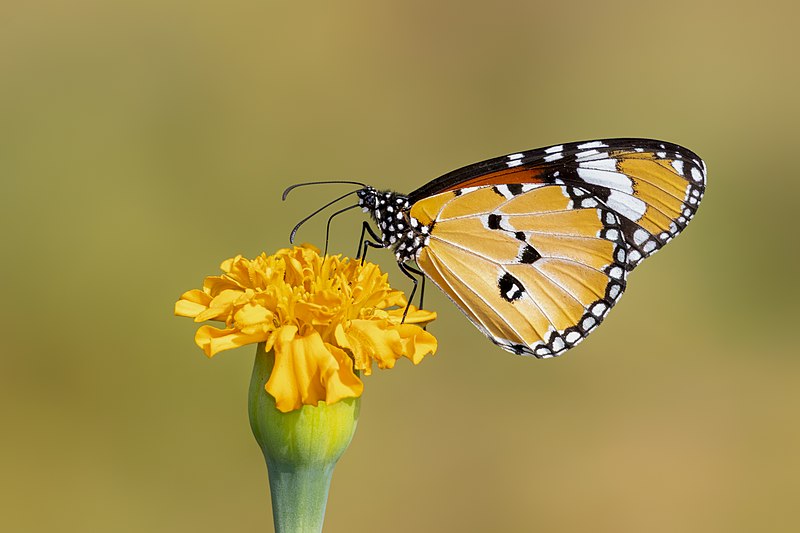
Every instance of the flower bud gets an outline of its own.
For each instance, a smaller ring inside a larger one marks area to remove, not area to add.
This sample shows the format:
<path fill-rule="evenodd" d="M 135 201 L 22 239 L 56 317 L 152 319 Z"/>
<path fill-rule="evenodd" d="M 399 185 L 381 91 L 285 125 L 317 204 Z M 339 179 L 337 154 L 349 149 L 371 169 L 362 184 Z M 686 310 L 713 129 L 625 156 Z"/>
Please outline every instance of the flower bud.
<path fill-rule="evenodd" d="M 288 412 L 282 412 L 276 407 L 275 399 L 264 390 L 275 361 L 274 352 L 265 352 L 265 343 L 258 343 L 249 393 L 249 412 L 251 427 L 267 462 L 275 528 L 276 532 L 321 532 L 330 483 L 335 464 L 347 448 L 354 434 L 360 407 L 360 398 L 347 398 L 329 405 L 322 401 L 315 406 L 307 405 Z"/>

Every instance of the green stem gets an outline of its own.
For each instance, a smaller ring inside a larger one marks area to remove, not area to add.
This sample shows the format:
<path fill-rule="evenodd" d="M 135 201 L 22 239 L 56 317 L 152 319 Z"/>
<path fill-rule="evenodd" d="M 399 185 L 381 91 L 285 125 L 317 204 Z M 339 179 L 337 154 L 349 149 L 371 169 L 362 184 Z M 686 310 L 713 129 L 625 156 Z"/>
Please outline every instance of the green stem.
<path fill-rule="evenodd" d="M 263 343 L 258 345 L 250 386 L 248 406 L 251 426 L 255 437 L 261 447 L 267 464 L 273 509 L 273 519 L 277 533 L 302 533 L 321 532 L 330 484 L 335 465 L 349 444 L 355 431 L 360 405 L 359 398 L 349 398 L 330 405 L 321 402 L 316 406 L 307 405 L 285 414 L 276 408 L 274 399 L 264 388 L 274 365 L 274 354 L 265 352 Z"/>
<path fill-rule="evenodd" d="M 333 464 L 322 468 L 315 466 L 307 468 L 292 468 L 286 469 L 279 465 L 268 462 L 269 480 L 272 502 L 273 517 L 276 533 L 321 532 L 323 524 L 329 488 L 334 468 Z"/>

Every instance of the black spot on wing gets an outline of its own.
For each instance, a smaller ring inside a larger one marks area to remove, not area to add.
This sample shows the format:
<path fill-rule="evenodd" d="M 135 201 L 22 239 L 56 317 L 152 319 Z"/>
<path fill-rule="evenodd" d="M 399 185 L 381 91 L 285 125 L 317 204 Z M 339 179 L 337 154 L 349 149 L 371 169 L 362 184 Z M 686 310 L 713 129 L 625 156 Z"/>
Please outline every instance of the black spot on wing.
<path fill-rule="evenodd" d="M 500 226 L 502 218 L 500 215 L 492 213 L 488 217 L 488 228 L 494 230 L 498 230 L 502 228 Z"/>
<path fill-rule="evenodd" d="M 541 256 L 536 249 L 526 243 L 522 248 L 519 257 L 520 262 L 524 264 L 531 264 L 541 258 Z"/>
<path fill-rule="evenodd" d="M 521 298 L 524 293 L 524 289 L 520 281 L 510 273 L 506 272 L 498 281 L 498 285 L 501 297 L 509 302 L 513 302 Z"/>
<path fill-rule="evenodd" d="M 507 187 L 509 191 L 512 195 L 516 196 L 522 193 L 523 191 L 523 185 L 520 183 L 511 183 L 513 184 L 508 184 Z"/>

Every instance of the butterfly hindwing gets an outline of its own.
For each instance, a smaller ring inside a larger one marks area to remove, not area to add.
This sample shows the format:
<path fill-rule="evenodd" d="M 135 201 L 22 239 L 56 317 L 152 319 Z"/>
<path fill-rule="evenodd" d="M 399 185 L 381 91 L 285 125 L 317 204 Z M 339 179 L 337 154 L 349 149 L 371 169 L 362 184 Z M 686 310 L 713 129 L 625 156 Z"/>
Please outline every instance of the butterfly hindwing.
<path fill-rule="evenodd" d="M 705 190 L 705 165 L 699 157 L 688 149 L 667 142 L 639 139 L 610 139 L 604 140 L 570 143 L 503 156 L 458 169 L 432 181 L 409 195 L 412 205 L 445 192 L 452 192 L 475 187 L 494 186 L 510 193 L 526 185 L 541 183 L 570 185 L 587 191 L 619 216 L 621 229 L 629 251 L 626 268 L 630 270 L 645 258 L 654 253 L 683 230 L 694 215 Z"/>
<path fill-rule="evenodd" d="M 515 353 L 543 357 L 558 355 L 579 342 L 600 323 L 625 289 L 627 252 L 620 225 L 620 217 L 601 203 L 586 188 L 540 183 L 495 186 L 487 185 L 444 192 L 418 201 L 412 206 L 410 215 L 432 229 L 426 245 L 417 256 L 417 264 L 462 310 L 476 326 L 500 346 Z"/>

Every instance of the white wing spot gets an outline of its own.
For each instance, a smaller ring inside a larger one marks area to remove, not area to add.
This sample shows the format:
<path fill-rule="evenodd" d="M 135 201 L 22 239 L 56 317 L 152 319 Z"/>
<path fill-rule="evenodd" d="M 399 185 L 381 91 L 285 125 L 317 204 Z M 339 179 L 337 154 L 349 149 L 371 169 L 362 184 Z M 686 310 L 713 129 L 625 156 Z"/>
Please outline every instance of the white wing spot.
<path fill-rule="evenodd" d="M 565 348 L 565 344 L 563 339 L 561 337 L 557 337 L 552 341 L 552 346 L 554 351 L 560 351 Z"/>
<path fill-rule="evenodd" d="M 577 159 L 588 158 L 596 155 L 600 153 L 598 150 L 586 150 L 575 155 L 576 160 Z"/>
<path fill-rule="evenodd" d="M 647 208 L 646 203 L 639 199 L 616 190 L 611 190 L 609 197 L 606 203 L 609 207 L 634 222 L 640 220 L 643 216 Z"/>
<path fill-rule="evenodd" d="M 595 148 L 607 147 L 608 146 L 601 141 L 592 141 L 577 146 L 577 148 L 582 150 L 586 149 Z"/>
<path fill-rule="evenodd" d="M 617 160 L 612 158 L 605 159 L 593 160 L 579 163 L 579 167 L 584 168 L 588 168 L 607 171 L 616 172 L 617 168 Z"/>
<path fill-rule="evenodd" d="M 498 185 L 500 186 L 496 186 L 497 191 L 507 199 L 510 199 L 514 197 L 514 195 L 510 190 L 507 185 Z"/>
<path fill-rule="evenodd" d="M 633 184 L 629 177 L 622 173 L 596 169 L 592 168 L 578 168 L 577 171 L 579 177 L 588 183 L 632 194 L 633 192 Z"/>
<path fill-rule="evenodd" d="M 610 286 L 608 294 L 611 299 L 616 300 L 620 294 L 621 290 L 621 286 L 617 284 L 614 284 Z"/>

